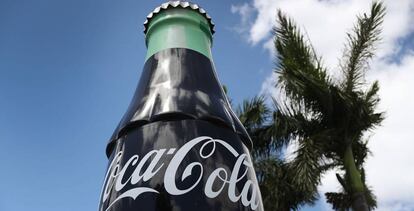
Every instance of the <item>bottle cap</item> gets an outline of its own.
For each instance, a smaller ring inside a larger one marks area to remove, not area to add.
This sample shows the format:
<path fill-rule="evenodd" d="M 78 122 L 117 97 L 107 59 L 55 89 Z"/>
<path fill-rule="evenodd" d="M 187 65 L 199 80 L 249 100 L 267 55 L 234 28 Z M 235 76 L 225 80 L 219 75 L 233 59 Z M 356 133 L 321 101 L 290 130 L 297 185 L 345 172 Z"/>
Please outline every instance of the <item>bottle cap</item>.
<path fill-rule="evenodd" d="M 150 21 L 159 13 L 164 10 L 166 10 L 170 8 L 180 8 L 192 10 L 197 12 L 203 16 L 207 19 L 209 24 L 211 33 L 214 34 L 214 23 L 213 23 L 211 18 L 204 9 L 203 9 L 196 4 L 184 1 L 170 1 L 160 5 L 160 6 L 156 8 L 147 16 L 145 21 L 143 25 L 144 25 L 144 29 L 143 31 L 146 35 Z"/>

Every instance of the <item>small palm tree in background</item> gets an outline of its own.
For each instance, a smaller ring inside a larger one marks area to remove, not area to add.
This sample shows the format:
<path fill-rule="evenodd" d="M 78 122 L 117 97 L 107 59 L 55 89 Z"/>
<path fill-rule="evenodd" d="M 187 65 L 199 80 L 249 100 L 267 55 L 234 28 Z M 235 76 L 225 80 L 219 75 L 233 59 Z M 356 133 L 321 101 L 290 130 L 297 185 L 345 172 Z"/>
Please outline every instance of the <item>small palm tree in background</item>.
<path fill-rule="evenodd" d="M 311 44 L 306 41 L 293 20 L 286 17 L 282 12 L 278 11 L 278 24 L 275 30 L 275 46 L 277 54 L 276 69 L 278 76 L 278 89 L 282 98 L 273 100 L 275 108 L 271 109 L 266 105 L 263 97 L 257 97 L 244 103 L 238 110 L 240 119 L 250 134 L 255 144 L 255 148 L 252 154 L 256 162 L 257 174 L 264 200 L 266 210 L 284 210 L 297 209 L 302 205 L 315 202 L 318 197 L 317 187 L 324 172 L 333 169 L 337 171 L 337 178 L 342 187 L 341 193 L 325 193 L 328 202 L 332 204 L 334 210 L 350 210 L 363 211 L 370 210 L 376 207 L 376 200 L 371 190 L 367 187 L 365 179 L 364 162 L 369 152 L 364 134 L 379 125 L 384 118 L 384 114 L 375 111 L 379 99 L 377 93 L 380 87 L 376 80 L 368 89 L 364 78 L 370 60 L 374 55 L 375 45 L 379 41 L 385 9 L 382 3 L 373 3 L 370 13 L 358 16 L 356 25 L 348 35 L 348 40 L 340 68 L 342 75 L 341 80 L 334 80 L 328 73 L 322 62 L 321 57 L 317 56 Z M 297 148 L 292 159 L 288 161 L 283 156 L 285 145 L 296 143 Z"/>
<path fill-rule="evenodd" d="M 254 149 L 251 153 L 255 163 L 256 173 L 263 199 L 265 210 L 269 210 L 288 211 L 293 209 L 296 210 L 305 200 L 300 197 L 301 192 L 297 191 L 291 183 L 291 178 L 289 166 L 285 161 L 281 152 L 283 146 L 275 138 L 277 130 L 274 123 L 276 119 L 273 119 L 273 113 L 265 102 L 264 97 L 256 97 L 248 101 L 244 101 L 242 105 L 236 110 L 241 121 L 252 139 L 254 145 Z"/>

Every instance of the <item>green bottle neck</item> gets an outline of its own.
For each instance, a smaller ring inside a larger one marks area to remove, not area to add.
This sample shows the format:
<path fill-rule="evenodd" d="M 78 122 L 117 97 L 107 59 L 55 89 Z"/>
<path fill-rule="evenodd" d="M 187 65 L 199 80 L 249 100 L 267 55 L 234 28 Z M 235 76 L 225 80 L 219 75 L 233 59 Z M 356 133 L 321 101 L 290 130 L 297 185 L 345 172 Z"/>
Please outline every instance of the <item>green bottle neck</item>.
<path fill-rule="evenodd" d="M 150 21 L 146 35 L 147 54 L 146 55 L 145 61 L 154 54 L 165 49 L 172 48 L 185 48 L 194 50 L 204 55 L 210 59 L 212 59 L 211 53 L 212 39 L 212 34 L 207 19 L 197 12 L 191 10 L 179 8 L 173 8 L 161 12 L 158 14 Z"/>

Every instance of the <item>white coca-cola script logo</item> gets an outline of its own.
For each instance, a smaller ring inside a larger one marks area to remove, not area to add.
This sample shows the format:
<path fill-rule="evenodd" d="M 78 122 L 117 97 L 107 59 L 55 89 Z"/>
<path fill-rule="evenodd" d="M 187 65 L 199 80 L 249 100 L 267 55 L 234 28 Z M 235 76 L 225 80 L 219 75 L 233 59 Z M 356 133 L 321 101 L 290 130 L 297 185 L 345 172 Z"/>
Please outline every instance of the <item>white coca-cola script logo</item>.
<path fill-rule="evenodd" d="M 134 187 L 127 190 L 123 190 L 127 184 L 135 185 L 140 181 L 148 181 L 164 167 L 164 163 L 158 163 L 163 155 L 174 155 L 166 168 L 164 176 L 164 185 L 167 192 L 172 195 L 180 195 L 188 193 L 198 185 L 203 176 L 203 165 L 199 162 L 193 162 L 186 166 L 181 176 L 181 182 L 192 174 L 192 169 L 197 166 L 200 170 L 198 175 L 194 175 L 198 178 L 191 187 L 185 189 L 181 189 L 177 187 L 175 178 L 180 178 L 177 174 L 178 168 L 189 151 L 198 144 L 202 144 L 199 150 L 199 154 L 201 158 L 206 159 L 213 155 L 216 150 L 216 145 L 219 144 L 228 150 L 236 158 L 232 171 L 228 172 L 225 168 L 220 167 L 211 172 L 206 181 L 204 188 L 204 194 L 210 198 L 215 198 L 227 187 L 227 195 L 232 202 L 241 201 L 243 205 L 254 210 L 258 208 L 260 201 L 260 193 L 255 181 L 247 179 L 240 194 L 236 190 L 236 184 L 246 177 L 248 169 L 252 168 L 252 164 L 246 159 L 248 155 L 244 154 L 239 154 L 233 147 L 223 140 L 216 139 L 206 136 L 201 136 L 193 139 L 185 144 L 175 153 L 176 148 L 164 149 L 158 149 L 150 151 L 139 160 L 139 155 L 132 156 L 121 168 L 120 163 L 123 155 L 123 151 L 118 152 L 111 162 L 105 177 L 105 181 L 101 198 L 103 203 L 107 201 L 110 193 L 113 189 L 117 192 L 124 191 L 107 206 L 106 211 L 110 209 L 115 203 L 124 198 L 131 198 L 135 200 L 140 194 L 150 192 L 155 193 L 159 193 L 158 191 L 148 187 Z M 218 181 L 221 186 L 218 190 L 213 190 L 213 184 Z M 243 165 L 244 172 L 240 174 Z M 146 163 L 148 164 L 144 170 L 143 168 Z M 134 172 L 131 174 L 126 174 L 126 172 Z M 248 193 L 250 189 L 251 194 Z"/>

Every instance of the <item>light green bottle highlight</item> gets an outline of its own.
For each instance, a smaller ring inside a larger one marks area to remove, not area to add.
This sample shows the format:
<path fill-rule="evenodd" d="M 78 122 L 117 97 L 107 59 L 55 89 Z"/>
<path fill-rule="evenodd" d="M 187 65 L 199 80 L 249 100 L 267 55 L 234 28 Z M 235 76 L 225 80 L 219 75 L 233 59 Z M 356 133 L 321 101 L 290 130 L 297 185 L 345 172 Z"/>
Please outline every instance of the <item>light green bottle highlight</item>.
<path fill-rule="evenodd" d="M 170 48 L 184 48 L 191 49 L 200 53 L 211 59 L 212 34 L 208 20 L 198 12 L 182 8 L 172 8 L 170 9 L 164 10 L 157 14 L 150 20 L 146 34 L 146 38 L 147 52 L 145 60 L 146 60 L 157 52 Z"/>

